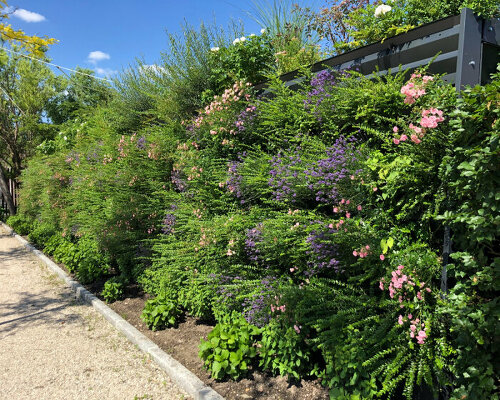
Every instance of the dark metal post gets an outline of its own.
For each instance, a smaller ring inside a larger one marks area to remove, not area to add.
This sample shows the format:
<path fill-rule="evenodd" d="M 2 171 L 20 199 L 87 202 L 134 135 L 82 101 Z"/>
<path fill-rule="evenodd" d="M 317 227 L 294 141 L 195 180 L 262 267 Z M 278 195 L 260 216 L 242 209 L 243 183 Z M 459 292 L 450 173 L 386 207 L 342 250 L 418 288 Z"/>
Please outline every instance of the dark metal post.
<path fill-rule="evenodd" d="M 461 12 L 460 19 L 459 38 L 455 86 L 457 90 L 463 89 L 465 85 L 474 86 L 481 83 L 482 40 L 483 26 L 483 20 L 479 17 L 474 15 L 471 9 L 465 8 Z"/>
<path fill-rule="evenodd" d="M 442 297 L 444 298 L 447 293 L 447 266 L 449 262 L 449 257 L 451 253 L 451 237 L 449 224 L 444 227 L 444 236 L 443 253 L 442 264 L 443 262 L 441 281 L 441 287 Z"/>

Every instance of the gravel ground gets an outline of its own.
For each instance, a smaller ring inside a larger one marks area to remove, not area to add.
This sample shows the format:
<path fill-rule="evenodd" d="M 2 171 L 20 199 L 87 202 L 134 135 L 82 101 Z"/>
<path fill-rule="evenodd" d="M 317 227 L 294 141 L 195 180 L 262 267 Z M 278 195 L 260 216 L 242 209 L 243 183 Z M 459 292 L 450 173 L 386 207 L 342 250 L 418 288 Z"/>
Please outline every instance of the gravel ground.
<path fill-rule="evenodd" d="M 16 400 L 43 399 L 99 399 L 116 400 L 139 399 L 188 399 L 187 395 L 172 383 L 169 377 L 96 312 L 92 307 L 77 300 L 72 292 L 36 258 L 28 252 L 13 238 L 7 235 L 6 231 L 0 226 L 0 399 Z"/>

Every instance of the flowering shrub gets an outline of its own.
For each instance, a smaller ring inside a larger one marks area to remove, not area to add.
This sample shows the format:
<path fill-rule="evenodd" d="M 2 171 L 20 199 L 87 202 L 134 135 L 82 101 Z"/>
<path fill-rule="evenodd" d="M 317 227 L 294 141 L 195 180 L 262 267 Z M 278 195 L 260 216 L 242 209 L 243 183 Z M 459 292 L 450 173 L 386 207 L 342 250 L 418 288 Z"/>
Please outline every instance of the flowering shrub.
<path fill-rule="evenodd" d="M 234 39 L 232 43 L 225 46 L 212 47 L 209 56 L 210 75 L 209 79 L 212 83 L 212 87 L 203 93 L 203 97 L 210 101 L 214 95 L 218 95 L 223 89 L 232 85 L 234 81 L 243 81 L 255 83 L 263 82 L 266 78 L 266 74 L 270 73 L 274 66 L 273 59 L 273 50 L 268 35 L 264 34 L 258 35 L 252 34 L 247 37 L 244 36 Z"/>

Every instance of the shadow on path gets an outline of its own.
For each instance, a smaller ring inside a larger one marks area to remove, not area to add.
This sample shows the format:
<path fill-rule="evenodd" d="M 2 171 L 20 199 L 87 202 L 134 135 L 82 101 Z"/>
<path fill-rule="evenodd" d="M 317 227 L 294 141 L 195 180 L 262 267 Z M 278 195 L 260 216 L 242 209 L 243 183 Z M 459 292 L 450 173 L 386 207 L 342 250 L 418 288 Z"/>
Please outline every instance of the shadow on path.
<path fill-rule="evenodd" d="M 0 339 L 16 334 L 21 329 L 40 325 L 44 325 L 55 329 L 62 324 L 68 324 L 75 323 L 82 320 L 82 316 L 78 313 L 72 310 L 73 307 L 81 304 L 71 293 L 65 292 L 57 294 L 50 290 L 46 290 L 35 294 L 28 292 L 12 293 L 11 296 L 17 299 L 15 302 L 3 302 L 0 306 Z"/>
<path fill-rule="evenodd" d="M 14 261 L 18 261 L 21 257 L 22 258 L 26 259 L 26 250 L 22 247 L 16 247 L 8 251 L 0 250 L 0 265 L 5 264 L 3 263 L 8 262 L 10 263 Z M 1 240 L 7 236 L 4 235 L 0 235 L 0 240 Z"/>

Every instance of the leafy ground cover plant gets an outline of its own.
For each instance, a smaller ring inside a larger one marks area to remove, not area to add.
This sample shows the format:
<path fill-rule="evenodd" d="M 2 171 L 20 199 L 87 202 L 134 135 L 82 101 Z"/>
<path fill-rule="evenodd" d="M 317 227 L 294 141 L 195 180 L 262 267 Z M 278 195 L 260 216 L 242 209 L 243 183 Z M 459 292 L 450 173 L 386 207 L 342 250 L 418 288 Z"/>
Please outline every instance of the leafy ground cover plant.
<path fill-rule="evenodd" d="M 259 351 L 260 362 L 259 366 L 274 373 L 293 379 L 299 380 L 305 376 L 314 376 L 320 369 L 318 365 L 314 365 L 314 354 L 311 346 L 305 343 L 305 334 L 302 326 L 298 322 L 291 326 L 282 326 L 274 320 L 263 328 Z"/>
<path fill-rule="evenodd" d="M 38 247 L 42 249 L 44 248 L 45 244 L 53 235 L 57 233 L 57 229 L 53 225 L 46 223 L 40 224 L 35 224 L 35 226 L 29 233 L 28 237 L 30 241 Z"/>
<path fill-rule="evenodd" d="M 106 281 L 103 288 L 101 294 L 107 303 L 111 303 L 121 299 L 123 296 L 123 289 L 124 285 L 119 278 L 114 277 Z"/>
<path fill-rule="evenodd" d="M 181 313 L 177 305 L 164 296 L 160 295 L 153 299 L 147 300 L 141 317 L 148 327 L 153 331 L 173 326 L 177 323 Z"/>
<path fill-rule="evenodd" d="M 252 364 L 257 356 L 257 350 L 254 345 L 257 338 L 260 333 L 260 329 L 250 324 L 240 315 L 234 312 L 228 315 L 219 322 L 209 334 L 206 341 L 202 340 L 200 346 L 200 356 L 204 362 L 205 368 L 209 371 L 214 379 L 223 379 L 227 376 L 233 379 L 238 379 L 248 374 L 249 368 Z"/>

